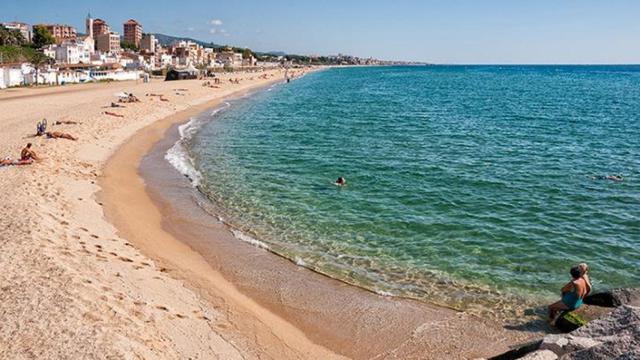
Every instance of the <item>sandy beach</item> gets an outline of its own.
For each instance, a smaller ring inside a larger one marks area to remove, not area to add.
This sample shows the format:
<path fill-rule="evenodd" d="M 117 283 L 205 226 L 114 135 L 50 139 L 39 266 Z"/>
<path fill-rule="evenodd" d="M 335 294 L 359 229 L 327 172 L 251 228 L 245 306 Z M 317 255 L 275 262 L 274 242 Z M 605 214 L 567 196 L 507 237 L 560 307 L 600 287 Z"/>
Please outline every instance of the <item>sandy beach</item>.
<path fill-rule="evenodd" d="M 384 297 L 347 285 L 299 267 L 264 250 L 236 241 L 224 225 L 187 209 L 189 217 L 175 199 L 185 199 L 184 194 L 159 194 L 162 184 L 139 169 L 144 156 L 156 156 L 156 162 L 175 136 L 175 126 L 225 100 L 283 79 L 284 72 L 274 71 L 264 80 L 254 74 L 230 75 L 244 79 L 237 85 L 223 80 L 219 88 L 202 87 L 202 81 L 165 82 L 157 79 L 148 84 L 130 82 L 33 89 L 13 89 L 0 92 L 0 156 L 16 158 L 24 144 L 30 141 L 43 160 L 32 165 L 0 167 L 0 188 L 2 198 L 0 271 L 0 359 L 34 358 L 221 359 L 442 358 L 475 358 L 497 354 L 539 334 L 505 329 L 500 323 L 424 303 Z M 47 117 L 50 130 L 67 132 L 79 137 L 78 141 L 33 137 L 36 122 Z M 142 102 L 125 104 L 126 108 L 102 108 L 116 99 L 116 92 L 133 92 Z M 74 125 L 52 125 L 57 120 L 81 122 Z M 103 114 L 107 111 L 123 115 L 122 119 Z M 161 94 L 170 101 L 161 101 L 150 93 Z"/>

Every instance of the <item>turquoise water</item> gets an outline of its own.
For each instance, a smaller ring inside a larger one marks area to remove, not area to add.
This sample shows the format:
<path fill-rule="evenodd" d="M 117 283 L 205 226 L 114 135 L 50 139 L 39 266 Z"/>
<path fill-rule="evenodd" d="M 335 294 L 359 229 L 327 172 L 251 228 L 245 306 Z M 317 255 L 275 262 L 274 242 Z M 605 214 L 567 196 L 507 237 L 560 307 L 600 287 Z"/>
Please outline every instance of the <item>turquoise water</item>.
<path fill-rule="evenodd" d="M 201 177 L 199 189 L 213 201 L 219 214 L 236 229 L 303 266 L 381 293 L 417 298 L 467 309 L 485 309 L 525 300 L 534 303 L 554 297 L 567 279 L 569 265 L 584 261 L 590 264 L 595 287 L 640 286 L 640 66 L 591 67 L 461 66 L 329 69 L 257 94 L 232 104 L 203 122 L 183 141 Z M 617 182 L 596 177 L 620 173 L 625 181 Z M 338 176 L 345 176 L 349 185 L 340 188 L 332 184 Z"/>

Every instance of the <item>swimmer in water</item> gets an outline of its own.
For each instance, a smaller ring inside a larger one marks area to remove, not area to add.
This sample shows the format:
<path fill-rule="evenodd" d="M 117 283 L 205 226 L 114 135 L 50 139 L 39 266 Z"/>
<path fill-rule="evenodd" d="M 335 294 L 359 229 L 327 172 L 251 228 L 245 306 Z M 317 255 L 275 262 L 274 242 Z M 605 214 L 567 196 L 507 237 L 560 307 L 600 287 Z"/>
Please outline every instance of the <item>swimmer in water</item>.
<path fill-rule="evenodd" d="M 346 185 L 346 181 L 344 177 L 340 177 L 336 180 L 335 185 L 342 186 Z"/>
<path fill-rule="evenodd" d="M 621 182 L 625 179 L 620 175 L 608 175 L 606 176 L 592 176 L 591 179 L 596 180 L 609 180 L 619 182 Z"/>

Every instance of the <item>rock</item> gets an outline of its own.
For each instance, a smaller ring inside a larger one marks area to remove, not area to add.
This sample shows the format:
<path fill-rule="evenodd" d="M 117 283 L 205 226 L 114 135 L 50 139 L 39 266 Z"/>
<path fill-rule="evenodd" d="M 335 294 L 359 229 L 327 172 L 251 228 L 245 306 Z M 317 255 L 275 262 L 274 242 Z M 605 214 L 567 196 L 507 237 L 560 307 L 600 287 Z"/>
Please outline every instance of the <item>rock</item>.
<path fill-rule="evenodd" d="M 544 337 L 539 349 L 552 351 L 554 353 L 559 356 L 572 352 L 584 350 L 601 344 L 601 342 L 590 338 L 570 335 L 558 334 L 552 334 Z"/>
<path fill-rule="evenodd" d="M 586 326 L 574 331 L 570 336 L 587 338 L 597 342 L 597 344 L 581 350 L 577 350 L 566 354 L 561 359 L 566 360 L 609 359 L 640 359 L 640 307 L 634 307 L 623 305 L 601 319 L 593 321 Z"/>
<path fill-rule="evenodd" d="M 588 305 L 582 305 L 579 309 L 569 312 L 564 313 L 554 324 L 561 332 L 566 333 L 576 330 L 578 328 L 587 324 L 591 321 L 602 317 L 613 310 L 613 308 Z"/>
<path fill-rule="evenodd" d="M 620 306 L 624 305 L 635 306 L 640 306 L 640 288 L 624 288 L 620 289 L 616 289 L 611 291 L 614 301 L 614 306 Z"/>
<path fill-rule="evenodd" d="M 553 352 L 549 350 L 538 350 L 536 351 L 528 354 L 521 358 L 519 359 L 524 360 L 554 360 L 558 359 L 558 356 Z"/>
<path fill-rule="evenodd" d="M 566 336 L 561 334 L 551 334 L 544 337 L 542 342 L 539 348 L 541 350 L 547 350 L 551 351 L 556 354 L 561 355 L 565 354 L 567 351 L 564 350 L 566 346 L 567 346 L 569 342 Z"/>
<path fill-rule="evenodd" d="M 622 288 L 618 289 L 614 289 L 609 291 L 593 294 L 585 297 L 584 302 L 585 304 L 608 307 L 618 307 L 623 305 L 640 306 L 640 288 Z"/>
<path fill-rule="evenodd" d="M 509 351 L 494 357 L 493 357 L 488 360 L 511 360 L 518 359 L 528 354 L 537 350 L 542 342 L 542 340 L 538 340 L 530 343 L 523 344 Z"/>
<path fill-rule="evenodd" d="M 581 316 L 577 311 L 566 311 L 558 317 L 554 324 L 557 329 L 564 333 L 568 333 L 573 331 L 587 324 L 589 322 Z"/>

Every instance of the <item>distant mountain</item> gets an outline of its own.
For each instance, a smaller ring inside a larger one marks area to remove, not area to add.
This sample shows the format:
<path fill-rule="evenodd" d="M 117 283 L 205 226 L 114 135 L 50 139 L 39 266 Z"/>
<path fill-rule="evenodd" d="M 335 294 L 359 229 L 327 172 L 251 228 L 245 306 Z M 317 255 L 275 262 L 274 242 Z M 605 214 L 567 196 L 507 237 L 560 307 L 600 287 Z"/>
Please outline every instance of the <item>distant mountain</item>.
<path fill-rule="evenodd" d="M 282 51 L 268 51 L 266 52 L 256 52 L 257 54 L 264 55 L 281 56 L 283 56 L 290 55 Z"/>
<path fill-rule="evenodd" d="M 168 35 L 157 33 L 152 33 L 162 46 L 167 46 L 174 42 L 179 41 L 190 41 L 198 44 L 204 47 L 215 48 L 220 48 L 225 46 L 223 45 L 216 44 L 211 42 L 208 43 L 203 41 L 191 38 L 185 37 L 179 37 Z"/>

